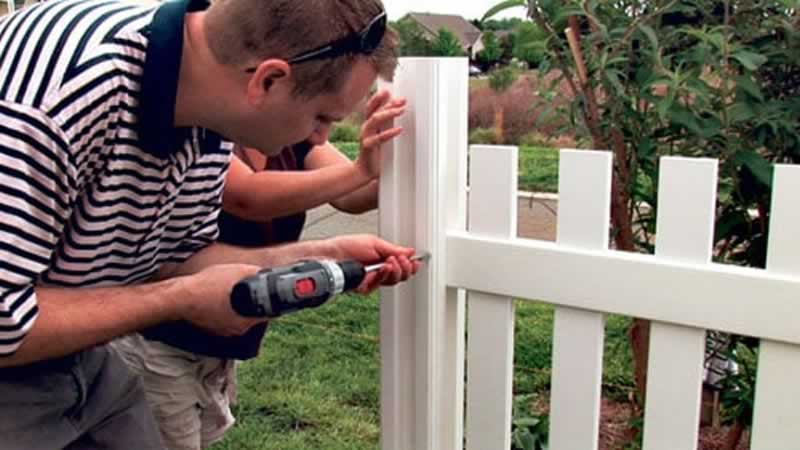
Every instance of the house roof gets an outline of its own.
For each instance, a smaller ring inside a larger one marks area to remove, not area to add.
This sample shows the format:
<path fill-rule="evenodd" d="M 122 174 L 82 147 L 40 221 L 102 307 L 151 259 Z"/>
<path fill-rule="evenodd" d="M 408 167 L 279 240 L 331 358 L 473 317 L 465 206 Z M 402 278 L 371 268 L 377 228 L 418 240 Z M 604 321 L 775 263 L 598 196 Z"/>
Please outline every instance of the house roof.
<path fill-rule="evenodd" d="M 481 35 L 481 31 L 471 23 L 461 16 L 455 15 L 436 14 L 426 13 L 412 13 L 407 14 L 409 18 L 415 21 L 424 29 L 433 35 L 437 35 L 440 29 L 444 28 L 454 34 L 464 48 L 468 48 L 473 46 L 477 42 Z"/>

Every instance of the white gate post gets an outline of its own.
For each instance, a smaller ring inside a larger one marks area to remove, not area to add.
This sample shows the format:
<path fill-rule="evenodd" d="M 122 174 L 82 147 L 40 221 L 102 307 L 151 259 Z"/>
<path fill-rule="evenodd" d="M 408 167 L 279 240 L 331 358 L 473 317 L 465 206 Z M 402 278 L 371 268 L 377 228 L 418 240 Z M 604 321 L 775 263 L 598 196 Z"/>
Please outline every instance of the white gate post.
<path fill-rule="evenodd" d="M 464 294 L 456 289 L 448 289 L 445 284 L 446 252 L 445 246 L 447 230 L 464 230 L 466 223 L 466 179 L 468 66 L 465 58 L 403 58 L 393 86 L 393 95 L 408 98 L 409 111 L 397 122 L 405 131 L 384 154 L 380 193 L 380 233 L 386 239 L 432 253 L 432 258 L 413 280 L 400 286 L 381 290 L 381 425 L 383 450 L 447 450 L 461 448 L 463 439 Z"/>
<path fill-rule="evenodd" d="M 793 447 L 800 441 L 800 414 L 796 402 L 800 395 L 800 386 L 797 379 L 800 374 L 800 346 L 762 339 L 760 345 L 756 385 L 752 438 L 752 450 L 760 450 Z M 798 204 L 800 189 L 800 166 L 777 165 L 775 169 L 768 250 L 767 269 L 771 275 L 796 276 L 800 273 L 800 242 L 797 238 L 797 231 L 800 227 L 800 210 Z M 786 305 L 786 314 L 790 317 L 796 317 L 798 307 Z M 753 302 L 761 300 L 754 297 Z"/>

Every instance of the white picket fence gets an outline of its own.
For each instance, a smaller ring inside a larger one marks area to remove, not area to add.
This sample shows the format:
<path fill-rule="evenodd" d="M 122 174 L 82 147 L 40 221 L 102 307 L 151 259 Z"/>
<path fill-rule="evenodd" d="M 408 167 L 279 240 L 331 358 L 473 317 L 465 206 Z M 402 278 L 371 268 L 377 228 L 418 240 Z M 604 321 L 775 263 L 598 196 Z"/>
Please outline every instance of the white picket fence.
<path fill-rule="evenodd" d="M 777 166 L 775 174 L 767 271 L 726 266 L 711 262 L 717 178 L 717 161 L 704 159 L 666 158 L 661 160 L 656 255 L 630 254 L 609 250 L 609 213 L 612 158 L 609 152 L 561 151 L 557 243 L 516 239 L 517 148 L 474 146 L 469 155 L 470 192 L 467 200 L 467 62 L 461 59 L 403 59 L 392 92 L 409 99 L 410 110 L 399 123 L 406 132 L 385 154 L 381 191 L 380 229 L 383 237 L 432 252 L 433 258 L 413 282 L 381 291 L 381 422 L 383 450 L 504 450 L 510 448 L 514 326 L 513 298 L 536 299 L 555 305 L 552 374 L 550 448 L 554 450 L 590 450 L 598 447 L 605 312 L 653 320 L 643 448 L 671 450 L 696 449 L 706 328 L 761 338 L 752 448 L 766 450 L 800 448 L 800 319 L 800 238 L 800 166 Z"/>

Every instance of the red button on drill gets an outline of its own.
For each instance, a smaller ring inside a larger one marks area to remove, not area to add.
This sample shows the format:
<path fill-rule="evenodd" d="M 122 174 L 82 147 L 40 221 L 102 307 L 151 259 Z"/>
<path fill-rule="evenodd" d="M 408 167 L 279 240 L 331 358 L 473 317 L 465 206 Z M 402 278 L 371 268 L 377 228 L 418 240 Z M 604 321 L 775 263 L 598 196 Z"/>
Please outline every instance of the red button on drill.
<path fill-rule="evenodd" d="M 313 278 L 308 278 L 306 279 L 298 280 L 295 285 L 295 295 L 300 296 L 307 296 L 312 294 L 315 292 L 316 288 Z"/>

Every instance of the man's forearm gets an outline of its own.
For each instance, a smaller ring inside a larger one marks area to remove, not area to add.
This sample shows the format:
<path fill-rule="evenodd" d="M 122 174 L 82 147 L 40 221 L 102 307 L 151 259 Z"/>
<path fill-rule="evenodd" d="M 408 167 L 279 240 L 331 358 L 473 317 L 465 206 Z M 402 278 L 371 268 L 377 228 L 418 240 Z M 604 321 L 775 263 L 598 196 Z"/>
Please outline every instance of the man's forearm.
<path fill-rule="evenodd" d="M 334 249 L 324 241 L 305 241 L 296 243 L 259 248 L 248 248 L 238 247 L 217 242 L 205 248 L 181 264 L 172 264 L 164 266 L 158 275 L 158 279 L 166 279 L 177 276 L 193 274 L 213 265 L 226 264 L 249 264 L 262 267 L 275 267 L 288 264 L 303 259 L 313 257 L 337 257 L 333 254 Z"/>
<path fill-rule="evenodd" d="M 340 197 L 330 204 L 340 211 L 352 214 L 361 214 L 376 209 L 378 206 L 379 181 L 374 179 L 371 183 L 347 195 Z"/>
<path fill-rule="evenodd" d="M 63 356 L 107 342 L 117 337 L 155 325 L 160 322 L 179 319 L 180 306 L 191 293 L 183 286 L 184 280 L 175 279 L 161 282 L 135 286 L 89 289 L 36 287 L 39 312 L 38 317 L 23 343 L 14 355 L 0 358 L 0 367 L 15 366 Z"/>

